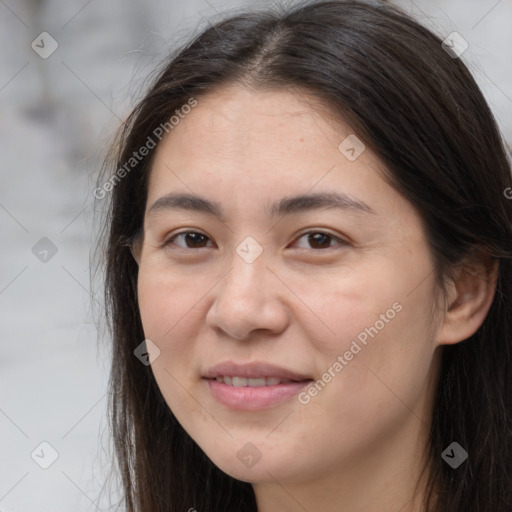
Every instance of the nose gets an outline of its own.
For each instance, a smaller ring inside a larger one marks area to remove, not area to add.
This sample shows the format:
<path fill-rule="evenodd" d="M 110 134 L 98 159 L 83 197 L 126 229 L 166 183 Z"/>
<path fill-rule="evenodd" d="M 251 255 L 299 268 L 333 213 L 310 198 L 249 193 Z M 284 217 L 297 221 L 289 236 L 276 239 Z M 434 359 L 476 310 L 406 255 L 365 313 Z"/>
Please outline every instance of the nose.
<path fill-rule="evenodd" d="M 214 289 L 216 293 L 214 300 L 207 313 L 206 320 L 209 327 L 217 331 L 222 331 L 232 338 L 239 340 L 250 339 L 254 331 L 262 330 L 277 334 L 285 330 L 289 322 L 289 312 L 287 308 L 284 295 L 286 291 L 283 285 L 266 263 L 265 259 L 261 256 L 250 264 L 235 253 L 230 262 L 230 270 L 224 278 Z"/>

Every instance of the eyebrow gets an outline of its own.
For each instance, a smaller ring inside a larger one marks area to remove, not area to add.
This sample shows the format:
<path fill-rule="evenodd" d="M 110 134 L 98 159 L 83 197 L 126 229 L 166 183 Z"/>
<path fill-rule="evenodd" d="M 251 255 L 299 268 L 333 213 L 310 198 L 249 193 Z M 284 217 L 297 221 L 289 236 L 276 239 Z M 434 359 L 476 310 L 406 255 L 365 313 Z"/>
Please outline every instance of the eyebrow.
<path fill-rule="evenodd" d="M 376 214 L 375 210 L 365 203 L 344 193 L 334 192 L 319 192 L 287 197 L 281 199 L 271 204 L 266 211 L 269 217 L 292 214 L 319 209 L 336 208 Z M 170 210 L 181 210 L 205 213 L 216 217 L 225 222 L 222 206 L 218 203 L 196 195 L 185 193 L 170 193 L 155 201 L 148 211 L 148 215 L 153 215 L 160 212 Z"/>

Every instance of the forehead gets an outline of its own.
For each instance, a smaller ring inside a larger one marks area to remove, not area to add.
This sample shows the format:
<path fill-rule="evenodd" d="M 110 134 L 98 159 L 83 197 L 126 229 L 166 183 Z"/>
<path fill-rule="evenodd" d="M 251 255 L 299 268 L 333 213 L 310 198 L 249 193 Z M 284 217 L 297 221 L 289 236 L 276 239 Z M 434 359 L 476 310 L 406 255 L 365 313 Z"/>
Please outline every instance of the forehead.
<path fill-rule="evenodd" d="M 301 92 L 293 92 L 285 90 L 267 91 L 254 90 L 241 86 L 230 86 L 197 98 L 197 106 L 184 116 L 159 146 L 156 153 L 162 153 L 166 147 L 173 152 L 173 160 L 200 161 L 205 160 L 209 163 L 203 167 L 209 168 L 222 159 L 235 167 L 238 160 L 262 161 L 276 159 L 280 160 L 316 156 L 330 148 L 336 151 L 340 141 L 351 132 L 350 128 L 339 119 L 335 119 L 327 106 L 316 99 Z"/>
<path fill-rule="evenodd" d="M 382 177 L 382 162 L 366 147 L 357 159 L 350 161 L 339 148 L 341 142 L 355 135 L 347 124 L 330 114 L 325 104 L 306 94 L 284 90 L 270 91 L 257 91 L 239 86 L 225 88 L 197 99 L 198 103 L 158 145 L 150 176 L 148 208 L 163 195 L 175 191 L 231 201 L 247 207 L 262 201 L 269 205 L 286 196 L 303 195 L 309 192 L 340 192 L 352 198 L 359 196 L 359 203 L 370 204 L 364 198 L 373 196 L 372 202 L 378 207 L 384 191 L 394 194 Z"/>
<path fill-rule="evenodd" d="M 276 144 L 285 144 L 291 140 L 296 143 L 297 137 L 305 139 L 310 138 L 339 136 L 339 132 L 349 131 L 350 129 L 339 116 L 335 118 L 332 108 L 305 91 L 298 89 L 258 90 L 238 85 L 233 85 L 222 88 L 199 98 L 197 107 L 187 117 L 189 126 L 193 124 L 194 130 L 218 142 L 221 138 L 227 146 L 231 141 L 235 145 L 251 142 L 253 138 L 255 143 L 264 139 L 271 140 Z"/>

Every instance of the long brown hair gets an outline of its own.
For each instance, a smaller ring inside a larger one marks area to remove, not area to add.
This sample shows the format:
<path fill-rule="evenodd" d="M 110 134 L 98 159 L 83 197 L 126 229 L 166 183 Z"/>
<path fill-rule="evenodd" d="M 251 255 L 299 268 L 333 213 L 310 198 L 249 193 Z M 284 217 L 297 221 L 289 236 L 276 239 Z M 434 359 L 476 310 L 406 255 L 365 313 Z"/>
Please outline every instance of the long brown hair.
<path fill-rule="evenodd" d="M 200 512 L 257 511 L 252 485 L 233 479 L 216 467 L 183 429 L 163 399 L 151 370 L 134 356 L 134 350 L 144 338 L 137 300 L 137 265 L 130 251 L 130 244 L 142 226 L 153 150 L 136 162 L 129 159 L 154 136 L 155 129 L 166 124 L 188 102 L 231 82 L 262 89 L 299 88 L 321 99 L 350 124 L 354 132 L 388 166 L 390 184 L 414 205 L 423 219 L 440 288 L 453 265 L 480 250 L 500 263 L 497 290 L 485 322 L 469 340 L 445 348 L 433 413 L 428 459 L 429 485 L 424 509 L 439 512 L 512 512 L 512 373 L 507 373 L 512 363 L 512 211 L 510 166 L 496 123 L 482 94 L 462 60 L 444 50 L 441 39 L 396 8 L 381 2 L 342 0 L 304 3 L 292 8 L 240 14 L 214 24 L 172 55 L 125 123 L 116 146 L 115 166 L 100 178 L 97 198 L 109 202 L 104 235 L 105 293 L 112 344 L 112 364 L 110 384 L 110 424 L 113 436 L 117 468 L 122 481 L 125 508 L 129 512 L 185 511 L 193 508 Z M 442 460 L 441 452 L 455 440 L 469 452 L 469 459 L 455 471 Z"/>

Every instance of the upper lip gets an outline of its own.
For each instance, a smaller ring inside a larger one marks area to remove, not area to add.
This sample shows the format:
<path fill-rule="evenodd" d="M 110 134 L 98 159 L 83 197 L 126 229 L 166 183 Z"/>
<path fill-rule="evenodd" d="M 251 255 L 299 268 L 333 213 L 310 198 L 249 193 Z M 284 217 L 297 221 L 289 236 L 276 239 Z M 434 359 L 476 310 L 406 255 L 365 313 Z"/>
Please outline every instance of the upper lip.
<path fill-rule="evenodd" d="M 311 380 L 311 377 L 291 370 L 271 364 L 262 362 L 242 363 L 238 363 L 226 361 L 212 367 L 206 371 L 203 377 L 213 379 L 220 376 L 236 376 L 248 378 L 268 378 L 272 377 L 297 381 Z"/>

